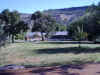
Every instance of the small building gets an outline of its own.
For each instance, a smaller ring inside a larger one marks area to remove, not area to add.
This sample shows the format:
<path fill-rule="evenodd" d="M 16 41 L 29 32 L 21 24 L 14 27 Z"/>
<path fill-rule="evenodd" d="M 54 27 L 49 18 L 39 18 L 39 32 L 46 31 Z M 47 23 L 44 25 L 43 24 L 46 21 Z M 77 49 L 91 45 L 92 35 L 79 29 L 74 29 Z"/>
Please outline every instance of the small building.
<path fill-rule="evenodd" d="M 50 38 L 46 39 L 49 41 L 60 41 L 73 40 L 68 36 L 68 32 L 66 31 L 57 31 L 59 32 L 54 32 L 52 33 Z M 41 33 L 39 32 L 27 32 L 26 37 L 25 35 L 25 40 L 30 41 L 41 41 L 42 39 Z M 44 37 L 46 34 L 47 33 L 43 33 Z"/>
<path fill-rule="evenodd" d="M 39 32 L 27 32 L 26 37 L 25 35 L 25 40 L 30 41 L 41 41 L 42 39 L 41 33 Z"/>
<path fill-rule="evenodd" d="M 68 35 L 68 32 L 66 31 L 57 31 L 59 32 L 55 32 L 54 35 Z"/>
<path fill-rule="evenodd" d="M 68 36 L 68 32 L 66 31 L 59 31 L 57 32 L 56 32 L 47 40 L 52 41 L 62 41 L 73 40 Z"/>

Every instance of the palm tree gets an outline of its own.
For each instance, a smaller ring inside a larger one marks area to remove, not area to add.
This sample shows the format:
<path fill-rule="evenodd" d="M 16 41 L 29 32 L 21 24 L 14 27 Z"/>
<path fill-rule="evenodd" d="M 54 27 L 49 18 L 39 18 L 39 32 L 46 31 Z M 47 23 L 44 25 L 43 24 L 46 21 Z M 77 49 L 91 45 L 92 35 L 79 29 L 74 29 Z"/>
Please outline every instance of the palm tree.
<path fill-rule="evenodd" d="M 79 41 L 79 48 L 82 46 L 80 45 L 82 40 L 86 38 L 87 37 L 87 33 L 83 31 L 83 25 L 81 26 L 77 26 L 76 30 L 74 32 L 75 37 L 74 35 L 75 39 Z"/>

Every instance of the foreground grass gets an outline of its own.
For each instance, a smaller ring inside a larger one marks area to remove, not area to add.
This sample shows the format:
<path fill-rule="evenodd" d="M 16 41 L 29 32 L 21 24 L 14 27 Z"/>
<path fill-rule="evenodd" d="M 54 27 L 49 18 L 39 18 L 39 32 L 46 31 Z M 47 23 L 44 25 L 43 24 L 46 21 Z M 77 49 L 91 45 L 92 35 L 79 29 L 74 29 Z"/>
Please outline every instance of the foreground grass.
<path fill-rule="evenodd" d="M 78 44 L 68 44 L 65 42 L 44 42 L 43 44 L 43 42 L 38 44 L 30 43 L 16 43 L 8 45 L 0 49 L 0 64 L 2 65 L 13 64 L 33 66 L 45 66 L 56 65 L 73 64 L 79 64 L 89 62 L 100 62 L 100 45 L 98 44 L 81 44 L 82 48 L 79 49 L 78 46 Z"/>

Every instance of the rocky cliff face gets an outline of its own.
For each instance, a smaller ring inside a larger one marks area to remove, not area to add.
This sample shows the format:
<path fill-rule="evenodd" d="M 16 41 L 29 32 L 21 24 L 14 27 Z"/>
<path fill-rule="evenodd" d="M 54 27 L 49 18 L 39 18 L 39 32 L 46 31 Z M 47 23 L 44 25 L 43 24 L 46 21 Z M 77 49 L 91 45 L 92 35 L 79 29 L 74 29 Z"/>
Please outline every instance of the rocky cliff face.
<path fill-rule="evenodd" d="M 49 14 L 55 18 L 57 22 L 58 22 L 64 25 L 67 25 L 74 20 L 78 18 L 79 18 L 79 17 L 84 15 L 88 7 L 89 6 L 83 6 L 85 7 L 80 7 L 66 8 L 62 9 L 48 10 L 44 12 L 48 14 Z"/>
<path fill-rule="evenodd" d="M 57 22 L 63 25 L 67 25 L 71 23 L 69 22 L 72 22 L 74 20 L 79 18 L 79 17 L 84 15 L 86 11 L 86 10 L 88 7 L 89 6 L 85 6 L 83 7 L 74 7 L 70 8 L 56 9 L 48 10 L 44 11 L 45 14 L 49 14 L 50 15 L 54 18 L 55 18 Z M 30 19 L 32 14 L 24 14 L 22 13 L 20 17 L 22 18 L 20 19 L 28 23 L 30 22 Z"/>

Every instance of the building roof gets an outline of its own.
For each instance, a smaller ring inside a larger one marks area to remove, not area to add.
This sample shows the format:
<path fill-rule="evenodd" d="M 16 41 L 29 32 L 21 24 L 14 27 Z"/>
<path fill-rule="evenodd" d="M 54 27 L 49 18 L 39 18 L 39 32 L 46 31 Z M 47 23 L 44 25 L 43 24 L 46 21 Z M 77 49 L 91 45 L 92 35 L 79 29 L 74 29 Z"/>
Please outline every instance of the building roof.
<path fill-rule="evenodd" d="M 41 36 L 41 33 L 39 32 L 27 32 L 26 36 L 31 37 L 35 35 L 33 34 L 36 34 L 40 36 Z M 56 32 L 52 35 L 68 35 L 68 32 L 66 31 L 59 31 L 57 32 Z M 42 33 L 45 35 L 47 33 Z"/>
<path fill-rule="evenodd" d="M 59 31 L 54 34 L 55 35 L 68 35 L 68 32 L 66 31 Z"/>

